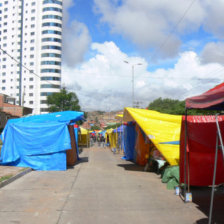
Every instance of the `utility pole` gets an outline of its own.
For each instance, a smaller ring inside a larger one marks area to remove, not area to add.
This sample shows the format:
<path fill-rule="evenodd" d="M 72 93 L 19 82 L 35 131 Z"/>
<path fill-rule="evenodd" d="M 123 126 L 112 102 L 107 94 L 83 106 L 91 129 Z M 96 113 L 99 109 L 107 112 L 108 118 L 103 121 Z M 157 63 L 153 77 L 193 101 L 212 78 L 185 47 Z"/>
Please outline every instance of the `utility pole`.
<path fill-rule="evenodd" d="M 142 63 L 136 63 L 138 64 L 133 64 L 131 65 L 132 69 L 132 107 L 134 107 L 134 97 L 135 99 L 134 92 L 134 66 L 138 65 L 142 65 Z M 130 62 L 126 61 L 124 61 L 125 63 L 130 64 Z"/>
<path fill-rule="evenodd" d="M 19 104 L 21 107 L 23 103 L 22 100 L 23 96 L 22 95 L 22 70 L 23 66 L 22 68 L 23 60 L 22 62 L 23 56 L 23 18 L 24 4 L 24 0 L 21 0 L 21 27 L 20 31 L 21 29 L 20 38 L 20 59 L 19 74 Z"/>

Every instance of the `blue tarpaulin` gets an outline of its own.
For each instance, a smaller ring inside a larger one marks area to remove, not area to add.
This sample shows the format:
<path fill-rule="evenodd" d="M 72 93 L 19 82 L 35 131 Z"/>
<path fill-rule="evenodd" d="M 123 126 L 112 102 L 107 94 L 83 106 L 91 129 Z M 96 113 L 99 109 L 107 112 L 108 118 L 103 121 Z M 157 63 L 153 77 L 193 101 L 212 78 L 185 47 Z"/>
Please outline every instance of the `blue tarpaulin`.
<path fill-rule="evenodd" d="M 71 143 L 69 131 L 67 125 L 83 118 L 83 112 L 67 111 L 59 112 L 32 116 L 9 120 L 6 125 L 1 136 L 4 145 L 2 146 L 0 160 L 2 165 L 11 165 L 25 167 L 30 167 L 36 170 L 66 170 L 66 150 L 71 149 Z"/>
<path fill-rule="evenodd" d="M 124 130 L 124 125 L 121 125 L 121 126 L 113 130 L 115 131 L 113 131 L 114 133 L 119 132 L 123 132 Z"/>
<path fill-rule="evenodd" d="M 135 145 L 136 139 L 136 135 L 135 124 L 134 126 L 131 122 L 129 123 L 128 124 L 124 130 L 124 155 L 123 159 L 130 160 L 134 160 Z"/>
<path fill-rule="evenodd" d="M 75 140 L 76 140 L 75 144 L 76 142 L 76 151 L 78 160 L 80 160 L 79 156 L 79 152 L 78 141 L 78 134 L 79 128 L 74 128 Z"/>

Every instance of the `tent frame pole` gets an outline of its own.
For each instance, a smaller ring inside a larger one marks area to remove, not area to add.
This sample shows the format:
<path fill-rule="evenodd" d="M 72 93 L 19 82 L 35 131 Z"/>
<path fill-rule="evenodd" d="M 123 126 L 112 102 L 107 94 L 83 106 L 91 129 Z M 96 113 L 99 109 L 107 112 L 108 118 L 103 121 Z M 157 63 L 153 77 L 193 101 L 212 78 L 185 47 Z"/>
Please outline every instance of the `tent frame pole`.
<path fill-rule="evenodd" d="M 214 162 L 213 180 L 212 184 L 212 188 L 210 204 L 209 217 L 209 222 L 207 223 L 211 224 L 212 220 L 213 203 L 214 199 L 215 184 L 216 178 L 217 163 L 218 157 L 219 142 L 220 142 L 222 151 L 223 158 L 224 160 L 224 148 L 222 139 L 222 135 L 221 133 L 219 124 L 218 119 L 218 114 L 216 114 L 216 124 L 217 128 L 216 143 L 216 148 Z"/>
<path fill-rule="evenodd" d="M 188 135 L 187 128 L 187 107 L 185 110 L 185 137 L 184 152 L 184 193 L 185 203 L 186 201 L 186 187 L 187 183 L 186 185 L 187 177 L 187 139 Z"/>

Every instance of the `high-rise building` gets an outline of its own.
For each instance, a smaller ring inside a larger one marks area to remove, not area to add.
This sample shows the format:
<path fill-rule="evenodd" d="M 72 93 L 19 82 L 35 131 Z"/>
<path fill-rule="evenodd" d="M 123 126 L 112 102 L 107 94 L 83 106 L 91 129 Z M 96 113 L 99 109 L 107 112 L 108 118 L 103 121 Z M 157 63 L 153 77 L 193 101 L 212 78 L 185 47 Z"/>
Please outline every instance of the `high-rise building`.
<path fill-rule="evenodd" d="M 6 94 L 16 99 L 16 103 L 26 107 L 33 108 L 33 113 L 38 114 L 48 112 L 46 102 L 47 96 L 55 92 L 59 92 L 61 85 L 61 61 L 62 39 L 62 0 L 0 0 L 0 93 Z"/>

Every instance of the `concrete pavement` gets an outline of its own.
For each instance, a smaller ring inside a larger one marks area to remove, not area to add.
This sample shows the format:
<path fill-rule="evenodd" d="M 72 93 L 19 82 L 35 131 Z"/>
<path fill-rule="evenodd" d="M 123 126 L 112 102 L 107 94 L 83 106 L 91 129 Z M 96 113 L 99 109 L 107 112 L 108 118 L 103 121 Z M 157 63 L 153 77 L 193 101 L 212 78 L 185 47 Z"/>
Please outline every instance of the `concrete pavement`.
<path fill-rule="evenodd" d="M 114 155 L 110 150 L 101 148 L 90 148 L 84 150 L 81 156 L 82 159 L 80 163 L 66 171 L 33 171 L 10 184 L 0 189 L 0 224 L 40 224 L 85 224 L 89 223 L 128 224 L 136 223 L 141 224 L 151 223 L 160 224 L 166 223 L 168 224 L 179 223 L 183 224 L 202 223 L 206 216 L 192 203 L 185 204 L 179 197 L 174 195 L 174 191 L 167 190 L 165 184 L 161 183 L 160 177 L 153 173 L 138 171 L 142 169 L 129 162 L 121 160 L 119 155 Z"/>

